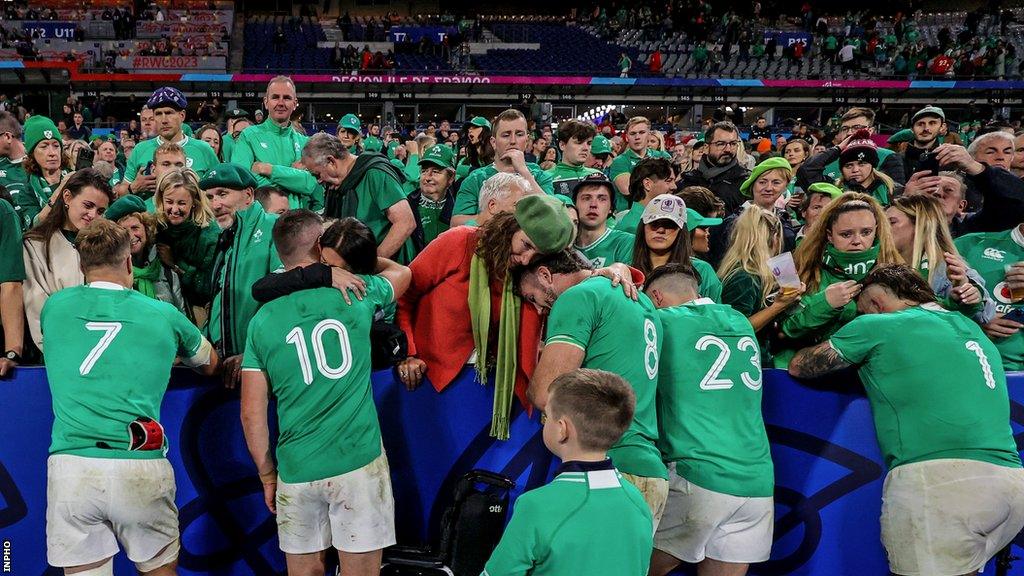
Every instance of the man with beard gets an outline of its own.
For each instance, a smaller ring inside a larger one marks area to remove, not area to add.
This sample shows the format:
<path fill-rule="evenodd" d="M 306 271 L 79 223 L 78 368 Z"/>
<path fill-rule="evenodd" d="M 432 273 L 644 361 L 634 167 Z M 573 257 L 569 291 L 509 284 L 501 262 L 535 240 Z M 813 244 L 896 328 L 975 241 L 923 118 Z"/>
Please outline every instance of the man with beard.
<path fill-rule="evenodd" d="M 684 174 L 681 181 L 681 186 L 702 186 L 708 188 L 725 203 L 726 213 L 730 214 L 738 210 L 747 199 L 740 191 L 740 186 L 749 175 L 749 171 L 737 163 L 737 152 L 742 143 L 738 129 L 729 121 L 714 123 L 705 133 L 705 141 L 707 145 L 707 151 L 696 168 Z"/>
<path fill-rule="evenodd" d="M 553 180 L 551 175 L 544 171 L 536 164 L 526 162 L 524 153 L 527 149 L 529 134 L 526 120 L 522 113 L 514 109 L 509 109 L 499 114 L 493 121 L 493 133 L 491 143 L 495 151 L 493 164 L 479 168 L 470 173 L 463 182 L 458 191 L 452 222 L 453 226 L 463 225 L 479 213 L 479 192 L 484 181 L 498 172 L 514 172 L 525 178 L 530 184 L 530 188 L 536 193 L 553 194 Z"/>
<path fill-rule="evenodd" d="M 154 160 L 154 152 L 161 145 L 167 143 L 175 143 L 184 150 L 186 158 L 186 167 L 192 169 L 201 177 L 219 161 L 212 148 L 206 142 L 186 136 L 182 131 L 186 114 L 187 102 L 183 94 L 174 87 L 157 88 L 146 104 L 153 112 L 159 136 L 139 143 L 135 148 L 126 166 L 123 180 L 117 186 L 116 192 L 119 197 L 129 193 L 148 199 L 155 193 L 156 178 L 145 175 L 148 163 Z"/>
<path fill-rule="evenodd" d="M 410 238 L 416 227 L 415 218 L 402 188 L 405 177 L 384 155 L 372 152 L 358 155 L 351 154 L 342 141 L 324 133 L 318 133 L 309 139 L 302 152 L 302 163 L 326 190 L 324 216 L 328 218 L 354 217 L 368 226 L 378 241 L 378 256 L 406 264 L 413 258 L 414 250 Z"/>
<path fill-rule="evenodd" d="M 288 192 L 290 208 L 307 208 L 317 212 L 323 209 L 323 189 L 307 171 L 298 167 L 302 152 L 308 138 L 294 129 L 291 123 L 291 117 L 297 106 L 296 90 L 293 81 L 288 76 L 277 76 L 268 83 L 263 103 L 269 115 L 263 123 L 244 129 L 234 145 L 230 162 L 249 170 L 254 174 L 258 186 L 271 185 Z"/>
<path fill-rule="evenodd" d="M 648 147 L 648 138 L 650 131 L 650 121 L 645 117 L 637 116 L 632 118 L 627 122 L 625 132 L 626 150 L 612 161 L 609 171 L 609 177 L 615 184 L 619 192 L 615 200 L 615 211 L 626 210 L 629 206 L 628 200 L 630 193 L 629 189 L 630 175 L 639 162 L 647 158 L 661 158 L 672 159 L 670 154 Z"/>
<path fill-rule="evenodd" d="M 553 185 L 555 193 L 571 196 L 576 185 L 588 176 L 600 172 L 596 169 L 586 167 L 587 162 L 590 158 L 592 142 L 596 134 L 596 130 L 592 123 L 575 120 L 567 120 L 558 126 L 558 146 L 562 153 L 562 160 L 548 172 L 553 176 Z"/>
<path fill-rule="evenodd" d="M 927 106 L 912 115 L 911 128 L 914 133 L 914 138 L 909 144 L 904 153 L 904 174 L 911 175 L 919 171 L 918 164 L 923 153 L 933 151 L 942 143 L 940 137 L 946 132 L 946 124 L 944 111 L 940 108 L 933 106 Z"/>

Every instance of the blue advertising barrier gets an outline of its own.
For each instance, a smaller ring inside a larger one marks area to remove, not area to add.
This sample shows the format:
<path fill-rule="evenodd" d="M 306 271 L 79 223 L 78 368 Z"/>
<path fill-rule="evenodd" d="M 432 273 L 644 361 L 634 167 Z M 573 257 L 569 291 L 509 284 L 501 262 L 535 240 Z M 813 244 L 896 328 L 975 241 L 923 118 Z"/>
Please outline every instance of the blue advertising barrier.
<path fill-rule="evenodd" d="M 425 36 L 434 43 L 439 44 L 444 41 L 446 36 L 458 33 L 458 27 L 454 26 L 393 26 L 387 30 L 387 40 L 390 42 L 400 43 L 405 42 L 418 43 Z"/>
<path fill-rule="evenodd" d="M 26 32 L 30 34 L 38 33 L 40 38 L 45 39 L 73 39 L 77 26 L 76 22 L 62 21 L 26 21 L 22 23 L 22 29 Z"/>
<path fill-rule="evenodd" d="M 885 575 L 888 569 L 879 539 L 880 494 L 885 472 L 874 435 L 867 401 L 861 394 L 819 390 L 794 382 L 784 372 L 771 370 L 764 376 L 764 412 L 776 473 L 775 540 L 771 560 L 750 570 L 756 575 Z M 161 412 L 171 447 L 168 456 L 175 470 L 182 542 L 179 574 L 255 575 L 284 574 L 284 559 L 277 546 L 276 525 L 263 503 L 261 487 L 246 448 L 240 426 L 238 393 L 184 370 L 175 370 Z M 477 385 L 467 370 L 440 395 L 427 385 L 410 393 L 386 371 L 373 374 L 374 391 L 392 474 L 399 543 L 415 544 L 431 540 L 455 481 L 469 469 L 484 467 L 515 479 L 514 496 L 546 482 L 557 463 L 543 446 L 538 419 L 516 408 L 509 441 L 501 442 L 488 437 L 493 388 Z M 0 381 L 4 409 L 0 418 L 0 539 L 3 572 L 21 575 L 60 574 L 45 561 L 46 460 L 52 417 L 49 393 L 43 368 L 20 368 L 14 379 Z M 1024 374 L 1010 376 L 1011 416 L 1019 446 L 1024 433 Z M 135 574 L 123 553 L 116 560 L 115 574 Z M 1024 575 L 1023 560 L 1010 573 Z"/>

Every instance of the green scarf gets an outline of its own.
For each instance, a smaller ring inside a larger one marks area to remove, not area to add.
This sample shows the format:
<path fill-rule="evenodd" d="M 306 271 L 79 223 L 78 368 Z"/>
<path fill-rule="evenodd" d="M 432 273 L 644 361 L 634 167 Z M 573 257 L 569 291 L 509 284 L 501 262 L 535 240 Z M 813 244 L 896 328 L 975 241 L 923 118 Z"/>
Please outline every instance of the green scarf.
<path fill-rule="evenodd" d="M 157 299 L 155 283 L 159 278 L 162 271 L 162 262 L 158 257 L 154 257 L 148 264 L 142 267 L 133 266 L 134 281 L 133 288 L 137 291 L 150 298 Z"/>
<path fill-rule="evenodd" d="M 509 436 L 510 417 L 517 367 L 517 351 L 521 305 L 521 300 L 512 293 L 511 274 L 506 274 L 502 292 L 496 360 L 494 397 L 490 435 L 501 440 L 507 440 Z M 474 253 L 471 261 L 468 299 L 474 343 L 476 350 L 476 381 L 482 384 L 486 383 L 489 357 L 488 345 L 491 307 L 489 274 L 484 260 Z"/>
<path fill-rule="evenodd" d="M 877 243 L 866 251 L 860 252 L 841 252 L 832 245 L 827 243 L 823 260 L 823 265 L 834 277 L 844 280 L 854 280 L 858 282 L 862 281 L 876 264 L 880 248 Z"/>

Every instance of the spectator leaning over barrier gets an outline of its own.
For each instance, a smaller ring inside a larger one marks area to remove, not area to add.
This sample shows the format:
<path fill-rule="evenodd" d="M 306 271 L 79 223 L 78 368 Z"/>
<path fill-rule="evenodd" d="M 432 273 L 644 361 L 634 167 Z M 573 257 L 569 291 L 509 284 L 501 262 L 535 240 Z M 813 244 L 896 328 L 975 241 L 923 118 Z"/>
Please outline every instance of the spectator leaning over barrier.
<path fill-rule="evenodd" d="M 460 181 L 468 176 L 472 171 L 489 165 L 494 162 L 494 149 L 491 137 L 491 123 L 486 118 L 478 116 L 471 119 L 468 124 L 464 126 L 466 144 L 466 156 L 459 161 L 456 170 L 456 179 Z"/>
<path fill-rule="evenodd" d="M 555 193 L 564 195 L 571 196 L 576 185 L 583 179 L 592 174 L 600 171 L 586 166 L 591 154 L 591 147 L 596 134 L 596 130 L 592 123 L 575 120 L 567 120 L 560 124 L 557 131 L 558 147 L 562 155 L 561 161 L 548 171 L 553 177 L 553 189 Z"/>
<path fill-rule="evenodd" d="M 942 143 L 942 137 L 947 130 L 944 110 L 934 106 L 926 106 L 913 115 L 911 121 L 911 128 L 914 133 L 914 138 L 908 145 L 904 153 L 904 174 L 909 176 L 920 170 L 919 165 L 921 154 L 933 151 Z"/>
<path fill-rule="evenodd" d="M 707 149 L 696 168 L 682 175 L 681 186 L 703 186 L 711 190 L 726 203 L 726 213 L 734 213 L 746 200 L 738 189 L 750 172 L 737 162 L 738 149 L 743 146 L 738 129 L 733 123 L 722 121 L 714 124 L 706 130 L 704 139 Z"/>
<path fill-rule="evenodd" d="M 638 163 L 631 171 L 629 185 L 629 200 L 632 204 L 627 212 L 617 214 L 616 229 L 631 233 L 635 233 L 646 207 L 652 199 L 660 195 L 673 193 L 676 189 L 676 175 L 669 160 L 661 158 L 648 158 Z"/>
<path fill-rule="evenodd" d="M 535 164 L 526 162 L 524 152 L 527 148 L 528 134 L 527 122 L 522 113 L 514 109 L 508 109 L 496 116 L 493 122 L 494 131 L 491 137 L 495 160 L 492 164 L 473 171 L 463 181 L 458 192 L 451 225 L 463 225 L 481 210 L 478 203 L 480 189 L 484 181 L 498 172 L 516 173 L 526 179 L 535 193 L 553 194 L 552 177 Z"/>
<path fill-rule="evenodd" d="M 222 231 L 216 246 L 214 264 L 212 269 L 213 293 L 209 320 L 205 331 L 224 360 L 224 383 L 232 389 L 239 382 L 240 368 L 249 322 L 260 306 L 252 295 L 252 285 L 258 280 L 282 267 L 274 246 L 271 231 L 278 216 L 265 213 L 260 203 L 254 201 L 255 181 L 250 172 L 236 165 L 224 163 L 214 166 L 198 184 L 206 196 L 218 225 Z"/>
<path fill-rule="evenodd" d="M 497 575 L 522 573 L 525 567 L 533 567 L 536 572 L 594 574 L 647 574 L 650 557 L 644 553 L 651 548 L 650 514 L 639 492 L 621 476 L 607 456 L 609 450 L 628 429 L 636 408 L 635 396 L 630 387 L 620 376 L 606 371 L 579 369 L 563 375 L 552 382 L 542 437 L 547 448 L 562 461 L 551 484 L 525 493 L 517 499 L 513 515 L 498 545 L 487 562 L 483 574 Z"/>
<path fill-rule="evenodd" d="M 694 268 L 701 277 L 700 295 L 711 299 L 716 302 L 721 302 L 722 285 L 710 264 L 694 256 L 690 242 L 690 236 L 687 225 L 689 216 L 684 201 L 680 198 L 671 194 L 664 194 L 652 199 L 643 213 L 635 231 L 631 264 L 646 276 L 666 264 L 675 263 Z"/>
<path fill-rule="evenodd" d="M 173 169 L 162 175 L 157 184 L 155 216 L 157 220 L 156 250 L 164 265 L 172 268 L 181 280 L 183 293 L 188 303 L 194 306 L 204 307 L 212 298 L 213 290 L 211 283 L 217 244 L 221 231 L 215 220 L 206 196 L 200 188 L 197 175 L 188 169 Z"/>
<path fill-rule="evenodd" d="M 650 158 L 662 158 L 671 160 L 671 155 L 663 151 L 654 149 L 649 147 L 649 136 L 651 129 L 651 123 L 646 117 L 637 116 L 629 119 L 624 132 L 627 145 L 626 150 L 614 159 L 609 169 L 609 177 L 615 184 L 620 194 L 616 196 L 615 207 L 616 212 L 629 208 L 632 186 L 631 174 L 641 161 Z"/>
<path fill-rule="evenodd" d="M 662 345 L 661 326 L 653 305 L 646 295 L 641 294 L 634 300 L 625 295 L 606 278 L 595 275 L 594 270 L 572 249 L 544 256 L 518 272 L 515 279 L 517 290 L 526 302 L 549 312 L 545 345 L 528 389 L 529 397 L 536 407 L 547 411 L 550 384 L 558 377 L 581 367 L 609 371 L 621 376 L 632 386 L 637 398 L 637 409 L 630 427 L 608 453 L 616 468 L 641 492 L 653 518 L 652 534 L 661 518 L 668 492 L 667 472 L 655 444 L 658 438 L 658 426 L 655 402 L 658 383 L 658 366 Z"/>
<path fill-rule="evenodd" d="M 960 312 L 984 326 L 996 316 L 995 304 L 986 290 L 983 278 L 965 262 L 953 242 L 939 200 L 925 195 L 901 196 L 886 211 L 892 232 L 895 247 L 899 251 L 904 263 L 922 274 L 934 291 L 938 302 L 947 309 Z"/>
<path fill-rule="evenodd" d="M 24 193 L 12 194 L 23 231 L 28 230 L 41 218 L 40 213 L 56 200 L 56 192 L 62 180 L 67 174 L 63 164 L 63 147 L 59 133 L 52 121 L 43 116 L 32 116 L 25 122 L 25 147 L 27 155 L 23 161 L 22 166 L 27 176 L 28 189 Z"/>
<path fill-rule="evenodd" d="M 782 226 L 777 214 L 752 206 L 745 209 L 735 221 L 730 238 L 729 246 L 717 273 L 722 282 L 721 303 L 729 305 L 746 317 L 752 326 L 759 342 L 762 366 L 772 367 L 770 342 L 775 332 L 777 319 L 797 302 L 805 290 L 801 289 L 780 290 L 778 283 L 767 261 L 781 252 L 782 241 Z"/>
<path fill-rule="evenodd" d="M 303 207 L 316 211 L 324 210 L 323 189 L 312 175 L 301 166 L 302 151 L 308 140 L 306 136 L 296 131 L 291 124 L 291 117 L 298 105 L 295 86 L 288 76 L 277 76 L 268 83 L 263 102 L 264 107 L 269 111 L 265 121 L 242 131 L 233 147 L 230 162 L 251 171 L 255 177 L 258 186 L 272 185 L 288 192 L 291 208 Z"/>
<path fill-rule="evenodd" d="M 251 121 L 248 112 L 242 109 L 235 108 L 230 110 L 226 114 L 226 129 L 221 135 L 221 157 L 230 159 L 235 145 L 239 136 L 243 130 L 251 125 Z"/>
<path fill-rule="evenodd" d="M 939 306 L 929 285 L 917 271 L 902 265 L 877 266 L 864 280 L 864 288 L 856 302 L 862 314 L 817 346 L 799 351 L 790 363 L 790 373 L 797 378 L 818 378 L 855 365 L 871 406 L 879 444 L 889 470 L 883 488 L 881 535 L 888 557 L 890 570 L 896 574 L 975 574 L 1024 527 L 1024 475 L 1009 421 L 1010 408 L 1004 371 L 997 361 L 998 351 L 973 321 Z M 914 351 L 894 343 L 905 342 L 913 334 Z"/>
<path fill-rule="evenodd" d="M 656 306 L 663 338 L 658 369 L 658 391 L 656 403 L 659 434 L 656 444 L 668 465 L 669 491 L 664 515 L 657 530 L 649 575 L 664 576 L 682 562 L 698 564 L 700 573 L 711 568 L 715 573 L 743 576 L 749 564 L 766 561 L 771 553 L 774 513 L 774 471 L 761 410 L 762 385 L 761 360 L 751 325 L 739 311 L 698 296 L 699 279 L 691 268 L 670 264 L 654 272 L 648 279 L 644 290 Z"/>
<path fill-rule="evenodd" d="M 608 221 L 612 211 L 616 191 L 613 183 L 599 171 L 577 181 L 572 192 L 572 196 L 579 215 L 579 224 L 575 247 L 593 266 L 599 268 L 612 263 L 628 263 L 632 261 L 632 255 L 634 238 L 632 234 L 608 226 Z"/>
<path fill-rule="evenodd" d="M 860 281 L 878 264 L 903 263 L 893 241 L 891 229 L 882 207 L 874 198 L 860 193 L 847 192 L 828 205 L 794 254 L 797 269 L 806 291 L 799 304 L 781 323 L 781 333 L 785 339 L 780 343 L 783 348 L 775 356 L 776 367 L 785 367 L 792 355 L 792 350 L 804 342 L 815 343 L 821 342 L 856 316 L 857 310 L 855 300 L 861 289 Z"/>
<path fill-rule="evenodd" d="M 455 155 L 451 148 L 443 144 L 431 146 L 419 160 L 419 178 L 417 188 L 407 197 L 416 222 L 416 229 L 411 237 L 417 254 L 428 244 L 449 228 L 456 195 L 452 189 L 455 179 Z"/>
<path fill-rule="evenodd" d="M 348 574 L 367 576 L 379 575 L 382 548 L 395 544 L 394 509 L 388 462 L 382 448 L 380 428 L 370 385 L 371 365 L 370 336 L 375 310 L 391 303 L 405 291 L 411 275 L 408 268 L 385 260 L 379 275 L 361 276 L 365 283 L 363 297 L 348 304 L 335 289 L 325 288 L 299 291 L 264 304 L 251 320 L 243 363 L 241 413 L 246 442 L 262 482 L 265 504 L 278 519 L 280 548 L 285 554 L 289 574 L 310 574 L 325 571 L 323 551 L 333 547 L 338 553 L 341 570 Z M 274 243 L 284 267 L 290 271 L 317 263 L 321 257 L 320 238 L 324 232 L 322 219 L 310 210 L 296 209 L 280 217 L 273 227 Z M 272 454 L 267 414 L 271 395 L 275 398 L 281 440 Z"/>
<path fill-rule="evenodd" d="M 498 214 L 481 227 L 455 227 L 441 234 L 410 264 L 413 274 L 412 284 L 400 302 L 396 320 L 407 336 L 409 358 L 398 365 L 399 377 L 408 388 L 416 388 L 427 375 L 437 391 L 444 390 L 468 362 L 473 361 L 481 381 L 492 367 L 496 368 L 496 395 L 491 434 L 497 437 L 507 437 L 509 412 L 514 394 L 524 406 L 530 406 L 525 390 L 537 362 L 538 344 L 542 336 L 541 319 L 535 307 L 521 301 L 513 292 L 510 269 L 527 264 L 542 254 L 557 252 L 571 245 L 575 231 L 562 203 L 547 195 L 533 194 L 525 197 L 515 205 L 514 211 Z M 623 283 L 628 292 L 638 280 L 626 266 L 603 268 L 602 273 Z"/>
<path fill-rule="evenodd" d="M 26 274 L 22 252 L 22 237 L 20 223 L 12 205 L 5 199 L 0 199 L 0 322 L 2 329 L 3 356 L 0 356 L 0 377 L 6 377 L 21 362 L 24 351 L 24 333 L 25 323 L 23 282 L 26 278 Z M 0 116 L 0 127 L 2 127 L 2 116 Z"/>
<path fill-rule="evenodd" d="M 40 328 L 40 313 L 48 298 L 58 291 L 68 287 L 81 285 L 84 281 L 78 252 L 75 248 L 75 238 L 79 232 L 94 220 L 100 218 L 114 198 L 108 182 L 93 169 L 89 168 L 75 172 L 58 192 L 56 200 L 37 225 L 25 234 L 23 246 L 23 255 L 26 274 L 26 280 L 23 286 L 26 317 L 33 340 L 42 351 L 43 346 Z"/>
<path fill-rule="evenodd" d="M 365 223 L 371 230 L 379 243 L 378 255 L 402 263 L 410 262 L 414 251 L 410 238 L 416 227 L 415 219 L 401 186 L 405 176 L 383 155 L 375 153 L 352 155 L 338 139 L 322 132 L 311 137 L 302 150 L 302 163 L 326 190 L 324 215 L 328 218 L 354 217 Z"/>
<path fill-rule="evenodd" d="M 156 235 L 157 225 L 156 216 L 148 212 L 143 201 L 134 195 L 128 195 L 113 202 L 104 214 L 106 218 L 122 226 L 129 234 L 133 271 L 133 288 L 145 295 L 171 304 L 191 319 L 191 311 L 184 299 L 180 278 L 172 267 L 165 265 L 159 258 L 156 246 Z"/>
<path fill-rule="evenodd" d="M 123 182 L 119 183 L 117 192 L 119 196 L 129 193 L 137 195 L 146 200 L 154 196 L 156 185 L 156 177 L 152 174 L 146 174 L 148 162 L 154 161 L 156 149 L 166 143 L 174 143 L 181 147 L 186 157 L 185 167 L 195 171 L 200 178 L 220 162 L 212 148 L 205 142 L 188 136 L 182 132 L 188 102 L 178 89 L 171 87 L 162 87 L 153 92 L 146 105 L 154 112 L 157 137 L 138 143 L 126 166 Z"/>
<path fill-rule="evenodd" d="M 935 156 L 942 171 L 935 177 L 921 170 L 911 176 L 904 191 L 904 195 L 929 194 L 939 199 L 942 204 L 952 236 L 956 238 L 964 234 L 975 232 L 1001 232 L 1014 227 L 1024 220 L 1024 182 L 1010 172 L 996 167 L 988 166 L 974 159 L 964 147 L 952 144 L 944 144 L 935 149 Z M 967 181 L 971 183 L 983 200 L 981 207 L 977 212 L 965 214 Z"/>
<path fill-rule="evenodd" d="M 219 357 L 195 326 L 172 306 L 130 290 L 133 282 L 128 232 L 108 220 L 98 219 L 78 233 L 78 248 L 85 285 L 68 288 L 50 297 L 42 311 L 42 332 L 47 342 L 46 370 L 53 402 L 54 421 L 47 470 L 47 500 L 46 530 L 48 563 L 73 573 L 112 574 L 113 557 L 122 546 L 140 574 L 174 574 L 180 546 L 173 471 L 165 456 L 167 445 L 159 419 L 162 400 L 176 359 L 204 375 L 212 375 L 219 367 Z M 88 394 L 82 391 L 100 389 L 105 392 Z"/>

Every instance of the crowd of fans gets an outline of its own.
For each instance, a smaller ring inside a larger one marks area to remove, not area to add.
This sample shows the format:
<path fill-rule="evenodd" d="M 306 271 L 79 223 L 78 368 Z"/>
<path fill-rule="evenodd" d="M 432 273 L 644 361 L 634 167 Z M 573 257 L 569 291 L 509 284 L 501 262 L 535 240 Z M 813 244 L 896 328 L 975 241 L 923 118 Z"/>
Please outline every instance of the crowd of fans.
<path fill-rule="evenodd" d="M 176 87 L 159 87 L 142 107 L 139 124 L 94 139 L 78 101 L 69 101 L 62 119 L 0 113 L 0 213 L 0 313 L 5 341 L 0 377 L 25 364 L 46 363 L 55 400 L 54 454 L 116 459 L 130 453 L 99 429 L 124 431 L 123 412 L 100 409 L 107 396 L 80 398 L 75 378 L 125 379 L 97 362 L 105 347 L 72 343 L 75 330 L 113 345 L 123 324 L 101 293 L 116 288 L 167 318 L 168 343 L 150 362 L 167 370 L 144 374 L 161 393 L 141 416 L 155 420 L 173 355 L 242 389 L 242 422 L 270 509 L 285 523 L 329 513 L 295 506 L 299 496 L 334 478 L 371 495 L 353 528 L 330 510 L 333 538 L 281 530 L 290 570 L 331 545 L 340 549 L 343 573 L 375 574 L 382 548 L 395 542 L 390 487 L 369 387 L 369 370 L 388 368 L 409 389 L 427 381 L 442 392 L 469 363 L 481 381 L 494 374 L 491 436 L 507 439 L 514 402 L 546 415 L 544 442 L 565 461 L 553 485 L 523 499 L 487 568 L 490 575 L 518 573 L 515 566 L 581 562 L 569 543 L 523 536 L 563 521 L 581 523 L 578 535 L 615 574 L 665 574 L 683 561 L 744 572 L 746 565 L 767 560 L 772 541 L 772 464 L 760 411 L 762 369 L 778 367 L 805 379 L 859 366 L 891 472 L 882 538 L 895 573 L 972 573 L 1024 526 L 1020 462 L 1010 434 L 1005 374 L 1024 365 L 1024 193 L 1024 135 L 1016 125 L 992 124 L 958 135 L 941 107 L 926 106 L 909 115 L 905 129 L 884 139 L 877 133 L 875 110 L 845 108 L 820 131 L 801 126 L 787 140 L 760 118 L 745 128 L 719 116 L 698 133 L 661 133 L 645 117 L 542 123 L 544 106 L 473 118 L 456 130 L 448 121 L 405 132 L 345 115 L 334 133 L 307 134 L 294 118 L 298 103 L 294 83 L 284 75 L 269 81 L 263 103 L 265 120 L 213 100 L 199 105 L 199 130 L 186 123 L 190 103 Z M 917 493 L 909 476 L 892 476 L 913 465 L 929 479 L 997 478 L 1001 484 L 957 492 L 964 520 L 927 534 L 904 528 L 935 511 L 925 504 L 888 504 Z M 575 482 L 617 489 L 615 503 L 596 506 L 590 521 L 565 508 Z M 903 349 L 893 356 L 887 334 L 928 332 L 938 372 L 928 372 Z M 957 530 L 991 507 L 970 505 L 971 494 L 996 491 L 1010 511 L 982 529 Z M 139 570 L 172 563 L 177 554 L 177 530 L 159 532 Z M 267 401 L 276 395 L 282 435 L 275 456 L 269 444 Z M 50 536 L 80 529 L 85 519 L 71 513 L 47 518 Z M 51 564 L 81 567 L 89 554 L 50 547 Z M 688 506 L 715 511 L 700 527 L 686 521 Z M 953 552 L 915 568 L 925 551 L 943 545 Z M 81 430 L 80 402 L 104 425 Z M 143 517 L 167 520 L 167 507 L 159 502 Z M 329 332 L 341 339 L 342 351 L 324 351 Z M 958 366 L 955 380 L 944 377 L 945 362 Z M 346 454 L 325 465 L 321 453 Z M 951 470 L 945 458 L 972 464 Z"/>

